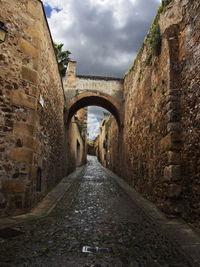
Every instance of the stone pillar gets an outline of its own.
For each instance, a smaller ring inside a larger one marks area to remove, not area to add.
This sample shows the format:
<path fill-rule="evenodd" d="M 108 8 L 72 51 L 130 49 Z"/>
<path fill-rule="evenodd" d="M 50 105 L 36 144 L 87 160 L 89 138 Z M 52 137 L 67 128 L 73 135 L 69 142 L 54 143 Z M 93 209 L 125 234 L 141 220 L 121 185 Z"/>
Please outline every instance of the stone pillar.
<path fill-rule="evenodd" d="M 169 84 L 167 104 L 167 130 L 168 134 L 165 138 L 166 144 L 166 149 L 168 161 L 168 165 L 164 169 L 164 180 L 168 185 L 167 196 L 170 203 L 170 213 L 178 212 L 175 204 L 180 196 L 182 192 L 181 162 L 181 127 L 180 104 L 180 98 L 181 84 L 179 71 L 178 58 L 179 49 L 178 38 L 178 28 L 171 26 L 173 27 L 169 29 L 168 34 L 169 56 L 170 61 Z"/>
<path fill-rule="evenodd" d="M 72 98 L 76 95 L 76 61 L 69 61 L 68 64 L 66 75 L 63 79 L 64 91 L 66 99 L 66 101 L 70 100 Z"/>

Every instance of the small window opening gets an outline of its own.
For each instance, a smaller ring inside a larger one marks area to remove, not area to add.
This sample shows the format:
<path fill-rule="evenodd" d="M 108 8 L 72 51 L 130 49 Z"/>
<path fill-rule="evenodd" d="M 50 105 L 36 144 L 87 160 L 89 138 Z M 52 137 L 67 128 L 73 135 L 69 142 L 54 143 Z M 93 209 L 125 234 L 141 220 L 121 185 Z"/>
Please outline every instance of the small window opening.
<path fill-rule="evenodd" d="M 41 192 L 41 182 L 42 172 L 40 167 L 39 166 L 37 170 L 36 185 L 36 192 Z"/>

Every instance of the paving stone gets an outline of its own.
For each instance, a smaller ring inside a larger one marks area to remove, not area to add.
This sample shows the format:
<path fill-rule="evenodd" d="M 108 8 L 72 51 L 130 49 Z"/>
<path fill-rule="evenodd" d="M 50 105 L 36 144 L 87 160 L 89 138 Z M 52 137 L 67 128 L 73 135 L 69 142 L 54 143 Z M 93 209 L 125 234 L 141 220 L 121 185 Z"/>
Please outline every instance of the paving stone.
<path fill-rule="evenodd" d="M 23 237 L 19 236 L 12 238 L 13 242 L 9 240 L 4 241 L 0 251 L 1 266 L 45 266 L 84 267 L 138 267 L 151 266 L 156 267 L 171 266 L 175 263 L 180 263 L 180 266 L 191 266 L 188 262 L 184 255 L 180 253 L 175 244 L 167 239 L 159 230 L 155 224 L 150 221 L 142 210 L 131 200 L 129 195 L 120 187 L 112 177 L 97 161 L 95 157 L 89 156 L 88 163 L 77 179 L 59 202 L 54 210 L 46 217 L 27 222 L 22 223 L 17 227 L 24 232 Z M 99 248 L 87 253 L 81 252 L 84 246 Z M 90 179 L 86 178 L 90 175 Z"/>

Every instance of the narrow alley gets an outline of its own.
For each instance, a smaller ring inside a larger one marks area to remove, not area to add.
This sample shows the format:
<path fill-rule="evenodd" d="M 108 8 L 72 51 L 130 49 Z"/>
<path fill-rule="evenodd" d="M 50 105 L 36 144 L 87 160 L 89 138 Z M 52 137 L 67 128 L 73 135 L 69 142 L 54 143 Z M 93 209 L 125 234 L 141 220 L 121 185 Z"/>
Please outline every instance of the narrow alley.
<path fill-rule="evenodd" d="M 144 214 L 116 182 L 109 176 L 107 171 L 103 168 L 94 156 L 88 156 L 88 160 L 86 165 L 83 169 L 82 173 L 49 216 L 18 225 L 16 228 L 23 233 L 15 237 L 0 239 L 0 266 L 6 267 L 17 266 L 54 266 L 77 267 L 121 267 L 125 266 L 136 267 L 155 267 L 159 266 L 166 267 L 179 267 L 190 266 L 184 256 L 180 254 L 175 244 L 173 244 L 162 235 L 154 224 L 150 222 Z"/>

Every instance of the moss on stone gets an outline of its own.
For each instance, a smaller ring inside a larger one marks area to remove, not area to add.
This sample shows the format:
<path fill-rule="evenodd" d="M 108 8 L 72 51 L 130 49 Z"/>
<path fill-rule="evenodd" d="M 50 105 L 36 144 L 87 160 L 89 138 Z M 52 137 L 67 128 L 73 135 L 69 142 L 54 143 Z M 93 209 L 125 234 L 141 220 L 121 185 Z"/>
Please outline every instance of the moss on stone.
<path fill-rule="evenodd" d="M 159 23 L 156 23 L 156 24 L 152 26 L 151 33 L 149 41 L 149 43 L 152 49 L 153 54 L 157 56 L 160 54 L 161 50 L 161 42 L 162 40 L 160 32 L 160 28 Z"/>

